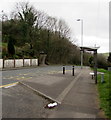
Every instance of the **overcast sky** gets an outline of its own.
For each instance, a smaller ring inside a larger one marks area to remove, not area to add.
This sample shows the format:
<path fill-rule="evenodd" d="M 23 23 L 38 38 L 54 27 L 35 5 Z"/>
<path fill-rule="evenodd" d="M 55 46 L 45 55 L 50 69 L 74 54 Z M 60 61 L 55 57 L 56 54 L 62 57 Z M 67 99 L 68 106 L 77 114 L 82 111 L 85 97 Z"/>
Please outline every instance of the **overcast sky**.
<path fill-rule="evenodd" d="M 69 26 L 71 30 L 71 41 L 75 42 L 76 45 L 80 46 L 81 44 L 81 22 L 80 22 L 75 21 L 79 18 L 83 19 L 83 45 L 86 46 L 100 46 L 99 50 L 98 51 L 99 53 L 103 52 L 101 53 L 109 52 L 109 1 L 111 0 L 27 0 L 37 9 L 43 11 L 49 15 L 57 18 L 64 19 Z M 23 2 L 25 0 L 1 0 L 0 7 L 0 11 L 4 10 L 5 13 L 10 14 L 10 12 L 14 10 L 15 3 L 21 1 Z M 76 38 L 76 43 L 75 41 Z"/>

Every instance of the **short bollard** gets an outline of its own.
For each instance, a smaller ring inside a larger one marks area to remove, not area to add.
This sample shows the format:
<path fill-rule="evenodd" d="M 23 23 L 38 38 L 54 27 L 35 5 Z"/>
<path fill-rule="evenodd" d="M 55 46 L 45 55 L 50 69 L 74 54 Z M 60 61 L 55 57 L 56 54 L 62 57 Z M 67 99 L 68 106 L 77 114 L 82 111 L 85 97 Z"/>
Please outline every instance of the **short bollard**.
<path fill-rule="evenodd" d="M 72 76 L 74 76 L 74 67 L 73 65 L 72 72 Z"/>
<path fill-rule="evenodd" d="M 101 83 L 104 83 L 104 73 L 101 73 Z"/>
<path fill-rule="evenodd" d="M 108 71 L 111 72 L 111 67 L 108 67 Z"/>
<path fill-rule="evenodd" d="M 65 74 L 65 66 L 63 66 L 63 74 Z"/>

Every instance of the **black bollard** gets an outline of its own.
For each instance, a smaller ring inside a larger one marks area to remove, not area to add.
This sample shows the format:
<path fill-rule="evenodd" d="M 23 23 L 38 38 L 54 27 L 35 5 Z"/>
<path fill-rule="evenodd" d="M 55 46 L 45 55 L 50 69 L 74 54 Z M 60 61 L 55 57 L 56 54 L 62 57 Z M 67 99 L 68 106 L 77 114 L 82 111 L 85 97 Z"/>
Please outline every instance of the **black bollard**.
<path fill-rule="evenodd" d="M 63 74 L 65 74 L 65 66 L 63 66 Z"/>
<path fill-rule="evenodd" d="M 74 67 L 73 65 L 72 72 L 72 76 L 74 76 Z"/>

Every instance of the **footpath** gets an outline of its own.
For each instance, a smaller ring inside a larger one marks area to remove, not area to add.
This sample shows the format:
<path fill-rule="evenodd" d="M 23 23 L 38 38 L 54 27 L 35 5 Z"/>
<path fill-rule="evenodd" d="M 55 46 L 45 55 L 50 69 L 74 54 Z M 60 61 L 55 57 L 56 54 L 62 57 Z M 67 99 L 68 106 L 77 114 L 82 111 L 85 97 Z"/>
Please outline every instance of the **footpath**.
<path fill-rule="evenodd" d="M 89 73 L 91 72 L 90 68 L 86 67 L 87 68 L 80 69 L 76 71 L 76 75 L 74 76 L 68 75 L 70 74 L 63 75 L 60 73 L 56 73 L 48 75 L 39 76 L 32 80 L 22 81 L 22 83 L 33 90 L 36 90 L 42 93 L 46 96 L 51 98 L 53 100 L 58 102 L 59 103 L 57 107 L 54 109 L 50 110 L 46 110 L 48 119 L 49 118 L 103 118 L 104 116 L 100 110 L 99 107 L 99 102 L 98 97 L 97 90 L 94 79 L 91 79 L 91 77 Z M 40 79 L 40 83 L 38 82 Z"/>
<path fill-rule="evenodd" d="M 77 79 L 75 83 L 74 82 L 73 86 L 68 93 L 64 98 L 62 101 L 62 104 L 58 106 L 56 110 L 50 115 L 49 114 L 49 118 L 104 118 L 104 116 L 100 110 L 99 108 L 99 104 L 97 90 L 95 83 L 95 82 L 91 77 L 89 74 L 91 72 L 89 68 L 86 68 L 82 70 L 80 75 Z"/>

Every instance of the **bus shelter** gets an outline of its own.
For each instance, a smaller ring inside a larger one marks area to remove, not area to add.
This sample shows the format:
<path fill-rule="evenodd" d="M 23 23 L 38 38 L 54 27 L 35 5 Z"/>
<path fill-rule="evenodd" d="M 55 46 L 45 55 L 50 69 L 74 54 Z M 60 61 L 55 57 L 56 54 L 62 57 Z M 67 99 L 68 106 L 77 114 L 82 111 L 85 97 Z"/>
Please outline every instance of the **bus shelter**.
<path fill-rule="evenodd" d="M 99 47 L 80 47 L 80 48 L 82 52 L 85 51 L 92 51 L 94 55 L 94 72 L 95 84 L 97 84 L 97 49 L 98 51 Z"/>

